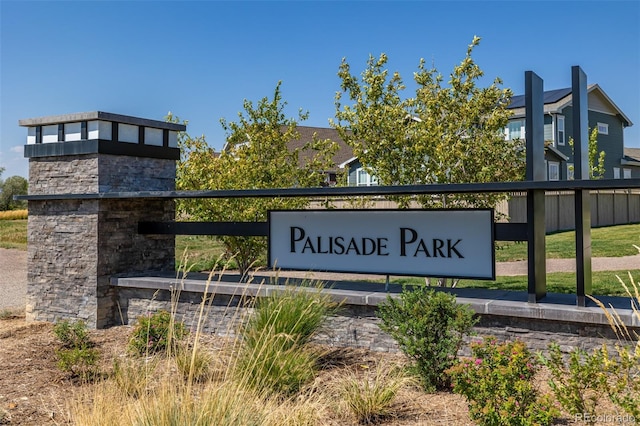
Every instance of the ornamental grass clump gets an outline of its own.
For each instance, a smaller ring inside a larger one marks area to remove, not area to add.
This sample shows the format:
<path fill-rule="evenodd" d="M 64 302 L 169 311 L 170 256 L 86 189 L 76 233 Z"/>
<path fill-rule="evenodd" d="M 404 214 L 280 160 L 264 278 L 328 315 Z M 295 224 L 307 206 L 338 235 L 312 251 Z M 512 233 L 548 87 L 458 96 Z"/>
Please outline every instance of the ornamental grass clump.
<path fill-rule="evenodd" d="M 242 343 L 237 357 L 236 374 L 237 378 L 252 388 L 260 391 L 266 389 L 287 396 L 296 393 L 302 385 L 314 377 L 319 353 L 308 345 L 309 340 L 318 330 L 326 317 L 336 309 L 336 305 L 327 294 L 322 294 L 320 284 L 315 288 L 304 282 L 302 287 L 286 286 L 282 291 L 258 300 L 255 306 L 255 312 L 241 329 Z"/>
<path fill-rule="evenodd" d="M 549 396 L 540 394 L 533 381 L 539 366 L 535 358 L 521 341 L 499 343 L 493 338 L 487 338 L 484 342 L 471 344 L 472 357 L 461 361 L 447 371 L 452 380 L 452 388 L 454 392 L 463 395 L 467 400 L 471 419 L 483 425 L 550 425 L 560 412 L 551 402 Z"/>
<path fill-rule="evenodd" d="M 362 366 L 356 371 L 349 371 L 338 381 L 339 393 L 344 410 L 360 424 L 373 424 L 385 419 L 393 413 L 393 406 L 400 391 L 409 386 L 417 384 L 415 377 L 408 374 L 406 370 L 397 366 L 392 366 L 385 363 L 378 363 L 372 370 L 367 366 Z"/>
<path fill-rule="evenodd" d="M 405 288 L 398 299 L 390 297 L 378 307 L 378 314 L 382 321 L 380 328 L 391 335 L 412 362 L 411 369 L 422 381 L 424 389 L 430 392 L 439 389 L 448 389 L 450 382 L 446 370 L 454 365 L 458 352 L 462 345 L 464 336 L 471 334 L 473 325 L 478 321 L 474 317 L 474 313 L 468 306 L 457 304 L 454 295 L 424 287 L 417 287 L 412 289 Z"/>

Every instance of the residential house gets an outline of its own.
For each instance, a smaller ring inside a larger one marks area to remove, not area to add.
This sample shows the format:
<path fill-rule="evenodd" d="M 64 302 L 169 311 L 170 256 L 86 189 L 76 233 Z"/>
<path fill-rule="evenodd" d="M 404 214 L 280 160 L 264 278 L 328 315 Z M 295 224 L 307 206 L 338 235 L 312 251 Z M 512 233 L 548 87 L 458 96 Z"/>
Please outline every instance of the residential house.
<path fill-rule="evenodd" d="M 596 83 L 588 86 L 588 125 L 590 130 L 597 126 L 598 130 L 598 150 L 605 152 L 605 179 L 640 178 L 640 148 L 625 148 L 623 134 L 625 128 L 634 124 Z M 545 158 L 548 180 L 562 180 L 573 179 L 574 165 L 574 153 L 569 141 L 573 134 L 573 112 L 571 88 L 544 91 L 544 124 Z M 333 159 L 335 167 L 326 171 L 326 185 L 334 186 L 341 173 L 349 186 L 370 186 L 379 184 L 377 178 L 367 172 L 357 157 L 353 156 L 353 151 L 340 137 L 336 129 L 319 127 L 297 126 L 300 138 L 289 143 L 291 149 L 302 148 L 304 144 L 312 139 L 314 134 L 321 139 L 329 139 L 338 143 L 339 149 Z M 505 130 L 505 138 L 509 140 L 525 138 L 525 103 L 524 95 L 513 96 L 509 109 L 514 113 Z M 302 151 L 299 160 L 301 164 L 312 154 Z"/>
<path fill-rule="evenodd" d="M 598 127 L 598 151 L 605 151 L 604 178 L 609 179 L 640 177 L 640 149 L 636 150 L 624 149 L 623 129 L 632 125 L 631 121 L 596 83 L 588 86 L 588 122 L 589 130 Z M 571 88 L 544 91 L 544 122 L 545 160 L 548 180 L 562 180 L 573 179 L 574 165 L 574 153 L 569 141 L 573 134 L 573 112 Z M 509 140 L 525 138 L 525 95 L 513 96 L 510 108 L 514 114 L 505 130 L 505 137 Z"/>
<path fill-rule="evenodd" d="M 313 157 L 314 153 L 308 150 L 303 149 L 304 145 L 313 139 L 314 135 L 319 140 L 324 140 L 328 139 L 338 144 L 338 149 L 332 159 L 333 167 L 323 171 L 325 175 L 324 186 L 335 186 L 344 170 L 342 168 L 342 164 L 349 159 L 353 157 L 353 151 L 339 135 L 335 129 L 331 128 L 327 128 L 304 126 L 297 125 L 296 129 L 300 136 L 298 139 L 289 141 L 288 148 L 292 151 L 296 149 L 301 149 L 298 160 L 301 167 L 309 158 Z"/>

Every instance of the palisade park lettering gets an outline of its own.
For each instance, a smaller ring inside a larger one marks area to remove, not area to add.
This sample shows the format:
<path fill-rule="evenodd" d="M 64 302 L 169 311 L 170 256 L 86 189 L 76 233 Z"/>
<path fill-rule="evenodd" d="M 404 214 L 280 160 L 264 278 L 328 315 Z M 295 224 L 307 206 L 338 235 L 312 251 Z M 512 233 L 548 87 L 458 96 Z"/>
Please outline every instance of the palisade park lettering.
<path fill-rule="evenodd" d="M 390 238 L 384 237 L 351 237 L 327 235 L 308 235 L 304 228 L 297 226 L 290 226 L 290 253 L 311 254 L 325 254 L 367 256 L 389 256 L 388 242 Z M 403 257 L 452 258 L 464 258 L 461 247 L 462 239 L 429 238 L 420 235 L 415 229 L 408 227 L 400 227 L 397 234 L 400 242 L 399 246 L 400 250 L 399 256 Z"/>

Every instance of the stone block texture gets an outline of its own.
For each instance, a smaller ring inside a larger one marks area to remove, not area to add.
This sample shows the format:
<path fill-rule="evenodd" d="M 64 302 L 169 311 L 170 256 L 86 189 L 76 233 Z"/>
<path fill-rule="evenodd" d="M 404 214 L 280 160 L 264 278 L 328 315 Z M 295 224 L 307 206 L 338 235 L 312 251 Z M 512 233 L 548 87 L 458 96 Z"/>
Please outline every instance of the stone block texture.
<path fill-rule="evenodd" d="M 94 200 L 53 200 L 29 202 L 28 237 L 28 254 L 27 317 L 31 320 L 56 321 L 60 319 L 82 319 L 91 327 L 105 327 L 119 322 L 116 290 L 109 285 L 112 275 L 175 270 L 175 238 L 171 236 L 138 235 L 138 221 L 172 221 L 175 217 L 175 205 L 172 200 L 150 199 L 99 199 Z M 76 156 L 36 158 L 30 159 L 30 194 L 73 194 L 126 191 L 174 190 L 175 186 L 175 161 L 99 154 Z"/>
<path fill-rule="evenodd" d="M 474 335 L 467 337 L 464 345 L 458 354 L 462 356 L 471 356 L 470 344 L 491 336 L 500 341 L 521 340 L 533 351 L 546 352 L 550 343 L 556 342 L 566 354 L 577 347 L 588 351 L 601 347 L 603 343 L 613 345 L 619 342 L 607 325 L 596 325 L 544 320 L 522 319 L 492 315 L 479 315 L 479 322 L 474 328 Z M 381 321 L 377 314 L 377 306 L 344 304 L 336 314 L 329 317 L 320 331 L 314 337 L 314 342 L 334 347 L 347 347 L 364 348 L 379 352 L 400 352 L 399 347 L 393 338 L 378 327 Z M 177 321 L 183 322 L 189 330 L 194 331 L 198 323 L 203 296 L 203 292 L 187 291 L 171 291 L 163 289 L 120 287 L 118 294 L 118 304 L 122 313 L 123 324 L 134 324 L 138 318 L 163 310 L 175 313 Z M 232 296 L 224 294 L 208 295 L 204 311 L 206 315 L 202 322 L 202 331 L 228 337 L 235 337 L 240 326 L 252 312 L 253 296 Z"/>

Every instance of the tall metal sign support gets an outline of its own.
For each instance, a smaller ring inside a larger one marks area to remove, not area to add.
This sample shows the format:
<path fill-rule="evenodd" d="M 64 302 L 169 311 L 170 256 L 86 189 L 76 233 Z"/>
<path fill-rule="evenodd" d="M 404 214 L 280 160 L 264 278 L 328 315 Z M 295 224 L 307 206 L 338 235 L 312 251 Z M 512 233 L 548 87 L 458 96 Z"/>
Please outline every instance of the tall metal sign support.
<path fill-rule="evenodd" d="M 526 150 L 526 181 L 546 181 L 544 157 L 544 113 L 543 80 L 532 71 L 525 71 L 525 113 L 526 119 L 525 128 Z M 546 296 L 546 264 L 545 241 L 545 191 L 538 189 L 528 189 L 527 194 L 527 224 L 528 246 L 528 303 L 535 303 Z"/>
<path fill-rule="evenodd" d="M 575 234 L 576 252 L 576 262 L 577 306 L 586 306 L 586 295 L 592 293 L 591 246 L 591 225 L 590 190 L 575 190 L 575 220 L 576 230 Z M 588 159 L 588 108 L 587 76 L 579 66 L 572 66 L 572 95 L 573 117 L 574 161 L 575 171 L 574 175 L 576 179 L 586 180 L 590 179 Z"/>

